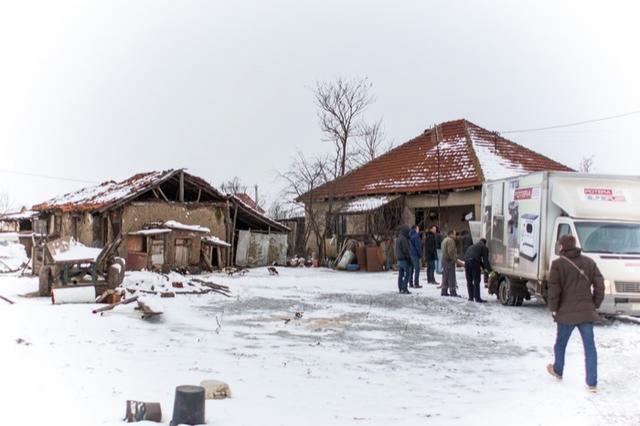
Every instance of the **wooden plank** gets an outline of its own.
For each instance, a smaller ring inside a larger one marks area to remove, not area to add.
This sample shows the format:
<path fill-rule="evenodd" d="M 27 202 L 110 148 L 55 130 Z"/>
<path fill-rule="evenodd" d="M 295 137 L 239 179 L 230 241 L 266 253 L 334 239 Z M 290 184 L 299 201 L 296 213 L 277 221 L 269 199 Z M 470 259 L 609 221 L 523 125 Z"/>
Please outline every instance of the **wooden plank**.
<path fill-rule="evenodd" d="M 184 202 L 184 172 L 181 171 L 179 175 L 179 200 L 180 202 Z"/>
<path fill-rule="evenodd" d="M 159 185 L 157 188 L 158 192 L 162 195 L 163 199 L 167 202 L 169 202 L 169 200 L 160 187 Z"/>

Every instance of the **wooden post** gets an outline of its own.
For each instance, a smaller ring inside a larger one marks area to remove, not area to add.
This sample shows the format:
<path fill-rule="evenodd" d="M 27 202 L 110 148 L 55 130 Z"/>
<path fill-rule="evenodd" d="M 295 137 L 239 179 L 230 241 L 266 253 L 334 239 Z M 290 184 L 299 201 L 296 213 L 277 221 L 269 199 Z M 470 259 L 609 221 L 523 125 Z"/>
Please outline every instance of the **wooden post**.
<path fill-rule="evenodd" d="M 232 228 L 232 232 L 230 240 L 231 247 L 230 248 L 231 256 L 231 260 L 230 265 L 235 265 L 234 259 L 235 255 L 235 235 L 237 219 L 238 206 L 236 205 L 235 204 L 233 223 Z"/>
<path fill-rule="evenodd" d="M 184 202 L 184 172 L 181 171 L 179 175 L 179 200 L 180 202 Z"/>

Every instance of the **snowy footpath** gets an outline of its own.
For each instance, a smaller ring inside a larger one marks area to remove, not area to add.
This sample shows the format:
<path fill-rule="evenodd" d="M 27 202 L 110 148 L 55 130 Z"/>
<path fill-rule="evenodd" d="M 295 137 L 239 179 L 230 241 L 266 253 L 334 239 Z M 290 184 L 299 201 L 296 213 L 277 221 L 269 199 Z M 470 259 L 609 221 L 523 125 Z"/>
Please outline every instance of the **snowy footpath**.
<path fill-rule="evenodd" d="M 397 295 L 394 273 L 352 273 L 318 269 L 279 269 L 280 276 L 269 276 L 265 268 L 258 268 L 239 278 L 215 274 L 200 277 L 231 287 L 232 299 L 213 293 L 152 300 L 165 314 L 150 320 L 142 320 L 131 304 L 94 316 L 92 304 L 52 305 L 49 299 L 18 296 L 37 289 L 37 279 L 0 275 L 0 293 L 16 301 L 12 306 L 0 300 L 0 352 L 3 358 L 0 379 L 0 425 L 120 425 L 128 399 L 161 403 L 165 425 L 171 420 L 175 386 L 215 378 L 231 385 L 232 399 L 206 401 L 206 423 L 214 425 L 571 425 L 640 425 L 640 407 L 635 400 L 640 384 L 640 326 L 618 322 L 596 328 L 599 362 L 599 393 L 586 392 L 581 342 L 577 331 L 568 347 L 565 380 L 557 382 L 546 373 L 545 366 L 551 359 L 555 327 L 545 307 L 531 303 L 519 308 L 500 306 L 492 296 L 486 304 L 467 303 L 466 298 L 441 298 L 435 285 L 416 290 L 412 295 Z M 127 273 L 126 287 L 161 288 L 169 283 L 163 276 L 142 272 Z M 170 280 L 181 281 L 181 277 L 173 274 Z"/>

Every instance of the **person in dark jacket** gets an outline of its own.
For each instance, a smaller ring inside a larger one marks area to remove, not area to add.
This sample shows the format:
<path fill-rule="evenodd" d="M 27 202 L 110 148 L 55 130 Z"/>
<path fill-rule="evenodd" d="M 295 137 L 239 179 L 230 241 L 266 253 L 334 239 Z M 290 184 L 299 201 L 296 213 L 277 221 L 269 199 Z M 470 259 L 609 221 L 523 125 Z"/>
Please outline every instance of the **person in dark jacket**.
<path fill-rule="evenodd" d="M 480 297 L 481 285 L 482 269 L 485 269 L 488 273 L 491 269 L 491 266 L 489 262 L 489 253 L 486 244 L 486 239 L 481 238 L 478 243 L 474 244 L 467 248 L 464 255 L 465 271 L 469 301 L 474 301 L 480 303 L 487 302 Z"/>
<path fill-rule="evenodd" d="M 422 247 L 422 239 L 420 234 L 418 225 L 415 225 L 411 228 L 409 242 L 409 249 L 411 260 L 411 270 L 409 276 L 409 286 L 415 288 L 423 288 L 419 283 L 419 278 L 421 266 L 421 260 L 423 252 Z"/>
<path fill-rule="evenodd" d="M 407 286 L 409 279 L 411 259 L 409 249 L 409 243 L 410 229 L 408 225 L 401 225 L 398 236 L 396 240 L 395 250 L 398 267 L 398 288 L 400 294 L 410 294 Z"/>
<path fill-rule="evenodd" d="M 436 261 L 438 260 L 437 252 L 438 248 L 437 237 L 437 229 L 436 225 L 432 225 L 426 234 L 425 245 L 425 255 L 427 270 L 427 282 L 430 284 L 438 284 L 435 278 Z"/>
<path fill-rule="evenodd" d="M 470 247 L 474 244 L 470 232 L 466 230 L 465 230 L 461 232 L 462 252 L 463 258 L 467 251 L 469 247 Z"/>
<path fill-rule="evenodd" d="M 554 363 L 547 366 L 547 370 L 550 374 L 558 379 L 562 380 L 566 347 L 573 330 L 577 327 L 582 338 L 585 355 L 586 375 L 586 383 L 590 391 L 597 391 L 597 352 L 595 347 L 593 325 L 601 319 L 596 311 L 604 300 L 604 279 L 596 264 L 592 259 L 581 254 L 581 249 L 576 247 L 576 239 L 571 235 L 564 235 L 559 239 L 560 251 L 560 257 L 552 262 L 548 283 L 548 303 L 554 320 L 557 324 L 557 333 L 554 348 Z"/>

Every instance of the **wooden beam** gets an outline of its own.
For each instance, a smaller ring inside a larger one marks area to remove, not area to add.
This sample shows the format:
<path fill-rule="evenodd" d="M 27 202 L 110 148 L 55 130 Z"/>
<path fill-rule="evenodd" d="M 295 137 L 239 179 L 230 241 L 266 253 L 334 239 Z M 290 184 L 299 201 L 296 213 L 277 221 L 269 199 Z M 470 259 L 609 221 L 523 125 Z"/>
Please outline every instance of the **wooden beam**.
<path fill-rule="evenodd" d="M 184 172 L 180 172 L 179 177 L 179 200 L 180 202 L 184 202 Z"/>
<path fill-rule="evenodd" d="M 158 191 L 162 196 L 166 202 L 169 202 L 168 198 L 164 193 L 160 187 L 159 185 L 157 188 Z"/>
<path fill-rule="evenodd" d="M 202 190 L 200 187 L 198 190 L 198 194 L 196 202 L 200 202 Z"/>

